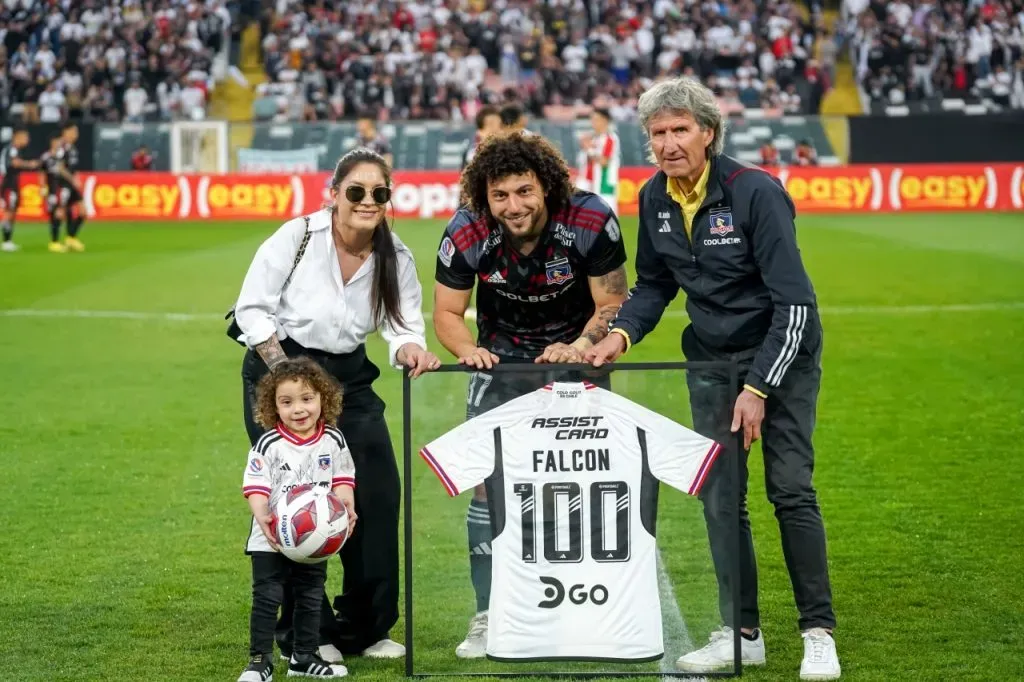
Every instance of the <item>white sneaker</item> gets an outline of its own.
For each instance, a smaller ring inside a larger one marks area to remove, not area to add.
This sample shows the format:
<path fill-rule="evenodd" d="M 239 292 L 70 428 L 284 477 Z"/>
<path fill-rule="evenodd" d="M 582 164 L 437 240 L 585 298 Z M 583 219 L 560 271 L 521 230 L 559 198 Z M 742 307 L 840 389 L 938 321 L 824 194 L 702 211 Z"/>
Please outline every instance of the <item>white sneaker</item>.
<path fill-rule="evenodd" d="M 343 654 L 332 644 L 319 645 L 318 652 L 321 658 L 328 663 L 332 664 L 343 663 Z"/>
<path fill-rule="evenodd" d="M 708 645 L 684 655 L 676 661 L 676 668 L 686 672 L 707 673 L 734 666 L 734 634 L 731 627 L 723 627 L 722 629 L 711 633 Z M 766 661 L 763 635 L 759 629 L 757 639 L 752 641 L 741 637 L 741 664 L 747 666 L 757 666 L 764 665 Z"/>
<path fill-rule="evenodd" d="M 406 650 L 404 646 L 390 639 L 385 639 L 379 641 L 362 651 L 362 655 L 371 658 L 400 658 L 405 656 Z"/>
<path fill-rule="evenodd" d="M 482 658 L 486 655 L 488 624 L 488 611 L 483 611 L 478 613 L 471 619 L 467 635 L 463 642 L 458 645 L 455 651 L 457 657 L 465 659 L 473 659 Z"/>
<path fill-rule="evenodd" d="M 834 640 L 830 633 L 822 628 L 814 628 L 802 633 L 804 644 L 804 654 L 800 670 L 800 680 L 817 681 L 838 680 L 841 675 L 841 669 Z"/>
<path fill-rule="evenodd" d="M 11 241 L 4 241 L 0 247 L 0 250 L 7 252 L 15 252 L 20 250 L 20 246 Z"/>

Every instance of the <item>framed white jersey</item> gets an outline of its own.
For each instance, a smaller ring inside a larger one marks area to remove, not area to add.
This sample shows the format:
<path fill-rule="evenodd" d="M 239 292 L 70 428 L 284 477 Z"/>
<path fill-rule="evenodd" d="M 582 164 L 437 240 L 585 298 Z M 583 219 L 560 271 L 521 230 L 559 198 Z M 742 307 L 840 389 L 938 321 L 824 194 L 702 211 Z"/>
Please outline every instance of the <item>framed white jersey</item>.
<path fill-rule="evenodd" d="M 494 660 L 579 660 L 633 662 L 658 660 L 664 653 L 656 562 L 656 518 L 659 480 L 691 495 L 697 495 L 721 448 L 719 444 L 629 400 L 588 383 L 553 383 L 465 422 L 422 448 L 420 453 L 452 497 L 485 481 L 494 525 L 492 584 L 489 608 L 487 656 Z"/>

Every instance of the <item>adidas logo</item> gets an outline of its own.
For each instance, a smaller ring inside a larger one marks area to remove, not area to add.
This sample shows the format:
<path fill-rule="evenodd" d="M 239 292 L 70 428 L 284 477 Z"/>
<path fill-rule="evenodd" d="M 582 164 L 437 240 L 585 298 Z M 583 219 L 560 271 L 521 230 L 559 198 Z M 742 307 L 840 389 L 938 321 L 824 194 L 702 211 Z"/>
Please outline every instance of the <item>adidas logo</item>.
<path fill-rule="evenodd" d="M 288 463 L 284 463 L 279 467 L 279 471 L 293 471 Z"/>
<path fill-rule="evenodd" d="M 486 281 L 492 284 L 507 284 L 506 280 L 500 272 L 496 271 L 489 276 Z"/>
<path fill-rule="evenodd" d="M 670 226 L 668 220 L 664 220 L 661 227 L 658 229 L 659 233 L 666 233 L 670 232 Z"/>

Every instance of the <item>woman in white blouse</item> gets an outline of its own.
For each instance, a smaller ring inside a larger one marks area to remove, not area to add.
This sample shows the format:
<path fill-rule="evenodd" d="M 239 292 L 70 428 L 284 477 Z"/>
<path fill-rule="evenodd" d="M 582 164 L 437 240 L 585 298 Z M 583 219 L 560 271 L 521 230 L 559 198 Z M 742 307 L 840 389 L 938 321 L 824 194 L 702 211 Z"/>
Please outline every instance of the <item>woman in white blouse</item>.
<path fill-rule="evenodd" d="M 379 329 L 389 348 L 389 361 L 395 368 L 408 368 L 412 377 L 440 366 L 438 358 L 426 349 L 421 289 L 411 251 L 389 230 L 385 209 L 390 198 L 390 173 L 384 158 L 368 149 L 356 149 L 339 159 L 330 185 L 332 203 L 321 211 L 285 223 L 260 246 L 247 273 L 235 309 L 235 319 L 248 349 L 243 362 L 244 417 L 249 439 L 254 445 L 264 431 L 253 421 L 254 387 L 267 370 L 285 358 L 306 355 L 323 365 L 343 386 L 343 411 L 338 423 L 356 463 L 356 530 L 340 552 L 344 571 L 343 594 L 335 599 L 336 619 L 325 594 L 321 632 L 321 655 L 333 663 L 339 661 L 341 652 L 393 658 L 404 655 L 404 647 L 387 637 L 399 614 L 398 533 L 400 486 L 396 461 L 384 415 L 384 404 L 371 387 L 381 371 L 365 355 L 366 336 Z M 277 632 L 283 653 L 290 654 L 290 599 L 286 599 Z"/>

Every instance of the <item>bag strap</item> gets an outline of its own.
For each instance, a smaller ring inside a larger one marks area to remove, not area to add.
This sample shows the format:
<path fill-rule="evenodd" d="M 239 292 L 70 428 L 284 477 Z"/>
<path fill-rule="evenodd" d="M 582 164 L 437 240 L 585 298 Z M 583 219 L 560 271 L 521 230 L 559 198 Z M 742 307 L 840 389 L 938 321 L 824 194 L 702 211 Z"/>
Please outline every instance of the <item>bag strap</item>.
<path fill-rule="evenodd" d="M 282 291 L 286 288 L 292 278 L 297 267 L 305 252 L 311 236 L 311 232 L 309 228 L 310 220 L 310 216 L 304 216 L 305 226 L 305 231 L 302 240 L 295 256 L 289 273 L 282 286 Z M 235 309 L 233 305 L 225 316 L 225 319 L 232 319 Z"/>
<path fill-rule="evenodd" d="M 304 235 L 294 259 L 289 273 L 282 286 L 282 290 L 287 287 L 294 274 L 296 268 L 303 256 L 307 247 L 311 234 L 309 227 L 310 221 L 310 216 L 304 216 L 305 226 L 305 230 Z"/>

